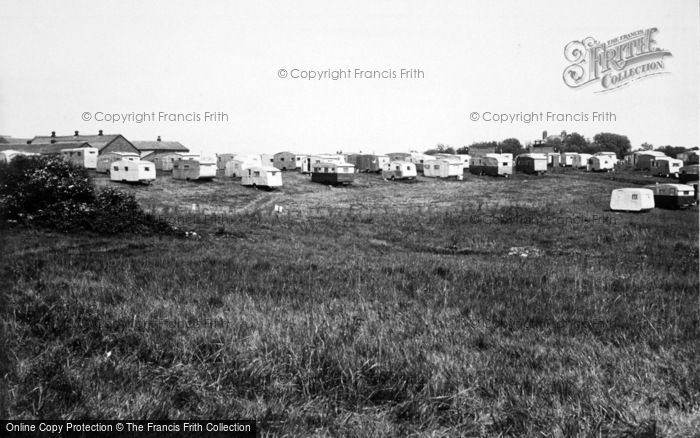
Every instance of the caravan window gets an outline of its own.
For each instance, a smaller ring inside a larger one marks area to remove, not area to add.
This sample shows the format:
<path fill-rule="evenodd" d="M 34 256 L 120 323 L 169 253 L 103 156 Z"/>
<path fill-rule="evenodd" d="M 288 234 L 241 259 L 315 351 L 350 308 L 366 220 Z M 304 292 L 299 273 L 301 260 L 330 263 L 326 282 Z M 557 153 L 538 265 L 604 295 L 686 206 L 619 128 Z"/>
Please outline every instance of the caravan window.
<path fill-rule="evenodd" d="M 436 170 L 439 170 L 440 169 L 440 165 L 434 165 L 434 167 L 432 167 Z"/>
<path fill-rule="evenodd" d="M 636 200 L 638 199 L 638 195 L 636 194 L 632 194 L 632 200 Z"/>
<path fill-rule="evenodd" d="M 119 170 L 118 166 L 113 166 L 113 170 L 118 171 Z"/>
<path fill-rule="evenodd" d="M 258 177 L 260 176 L 260 172 L 259 171 L 255 171 L 253 174 L 254 177 Z"/>
<path fill-rule="evenodd" d="M 88 151 L 89 154 L 95 154 L 95 151 Z"/>
<path fill-rule="evenodd" d="M 146 171 L 149 171 L 149 167 L 144 167 L 145 172 Z"/>
<path fill-rule="evenodd" d="M 401 170 L 400 169 L 400 165 L 397 165 L 396 168 L 397 171 Z"/>
<path fill-rule="evenodd" d="M 125 167 L 124 170 L 127 171 L 130 169 L 127 167 Z"/>

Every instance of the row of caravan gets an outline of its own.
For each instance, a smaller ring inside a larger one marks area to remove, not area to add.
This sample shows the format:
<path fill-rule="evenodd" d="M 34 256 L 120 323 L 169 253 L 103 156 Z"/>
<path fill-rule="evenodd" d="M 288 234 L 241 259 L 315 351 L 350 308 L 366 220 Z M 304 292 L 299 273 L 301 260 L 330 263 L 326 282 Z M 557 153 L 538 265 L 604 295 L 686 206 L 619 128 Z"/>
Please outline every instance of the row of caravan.
<path fill-rule="evenodd" d="M 80 167 L 88 169 L 96 169 L 98 161 L 98 149 L 93 147 L 82 147 L 78 148 L 73 148 L 61 149 L 55 153 L 47 154 L 48 155 L 56 155 L 60 156 L 66 160 L 71 162 Z M 0 151 L 0 162 L 9 162 L 17 156 L 30 156 L 41 155 L 38 153 L 8 149 L 6 150 Z"/>
<path fill-rule="evenodd" d="M 111 181 L 149 183 L 156 179 L 156 166 L 154 162 L 140 159 L 134 154 L 116 160 L 109 161 L 109 166 L 103 173 L 108 173 Z M 174 179 L 191 180 L 210 180 L 216 177 L 216 161 L 191 157 L 189 158 L 180 158 L 173 161 L 172 168 L 172 175 Z M 100 170 L 102 173 L 104 166 Z"/>
<path fill-rule="evenodd" d="M 650 150 L 646 151 L 639 151 L 626 155 L 623 161 L 624 165 L 635 170 L 648 171 L 654 176 L 679 177 L 683 168 L 688 166 L 697 165 L 698 151 L 690 151 L 678 154 L 678 158 L 669 157 L 660 151 Z"/>
<path fill-rule="evenodd" d="M 273 166 L 281 170 L 297 170 L 303 173 L 312 173 L 312 165 L 320 161 L 341 163 L 346 162 L 354 165 L 356 172 L 394 172 L 397 162 L 412 163 L 415 167 L 415 171 L 427 177 L 437 177 L 441 178 L 460 177 L 466 170 L 478 175 L 511 176 L 514 170 L 532 174 L 544 174 L 549 166 L 565 166 L 585 169 L 589 171 L 609 171 L 614 169 L 617 159 L 614 152 L 602 152 L 594 155 L 574 153 L 528 153 L 519 155 L 513 160 L 512 154 L 489 153 L 480 157 L 472 157 L 466 154 L 439 154 L 429 155 L 413 152 L 390 153 L 385 155 L 367 154 L 340 154 L 304 155 L 291 152 L 279 152 L 272 157 Z M 259 157 L 236 157 L 232 154 L 226 154 L 233 163 L 231 170 L 227 172 L 227 176 L 237 176 L 246 165 L 246 161 L 258 162 Z M 224 155 L 220 155 L 220 160 L 224 159 Z"/>
<path fill-rule="evenodd" d="M 610 201 L 610 209 L 613 211 L 630 211 L 637 212 L 648 211 L 656 207 L 668 209 L 678 209 L 688 207 L 696 204 L 698 200 L 697 185 L 693 186 L 682 184 L 656 184 L 652 185 L 648 185 L 642 188 L 623 188 L 613 190 Z"/>
<path fill-rule="evenodd" d="M 135 159 L 130 157 L 110 163 L 109 175 L 111 181 L 149 183 L 156 179 L 156 169 L 154 163 L 150 161 Z M 195 180 L 210 180 L 216 177 L 217 166 L 215 161 L 191 158 L 174 160 L 172 171 L 172 178 L 190 181 Z M 256 187 L 278 187 L 282 186 L 281 172 L 276 168 L 269 166 L 253 166 L 245 169 L 241 176 L 241 184 Z"/>

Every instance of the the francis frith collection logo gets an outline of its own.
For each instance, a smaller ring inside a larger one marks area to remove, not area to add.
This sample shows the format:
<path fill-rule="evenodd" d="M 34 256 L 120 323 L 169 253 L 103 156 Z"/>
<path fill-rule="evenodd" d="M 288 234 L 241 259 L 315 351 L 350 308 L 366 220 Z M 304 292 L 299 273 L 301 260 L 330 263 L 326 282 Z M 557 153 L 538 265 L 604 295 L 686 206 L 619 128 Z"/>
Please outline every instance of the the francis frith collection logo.
<path fill-rule="evenodd" d="M 670 51 L 657 47 L 657 43 L 654 37 L 658 29 L 650 28 L 635 31 L 612 39 L 605 42 L 600 42 L 591 37 L 570 42 L 565 47 L 564 53 L 567 61 L 573 63 L 564 69 L 563 78 L 566 85 L 572 88 L 579 88 L 584 86 L 599 83 L 601 88 L 598 92 L 610 91 L 627 85 L 634 81 L 650 76 L 668 73 L 663 57 L 672 56 Z"/>

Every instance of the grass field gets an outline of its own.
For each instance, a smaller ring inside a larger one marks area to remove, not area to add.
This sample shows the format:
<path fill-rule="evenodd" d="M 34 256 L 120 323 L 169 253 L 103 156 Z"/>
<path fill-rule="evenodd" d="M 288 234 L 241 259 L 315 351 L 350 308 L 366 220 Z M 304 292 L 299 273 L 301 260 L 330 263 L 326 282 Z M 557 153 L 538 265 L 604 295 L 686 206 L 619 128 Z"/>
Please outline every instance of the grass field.
<path fill-rule="evenodd" d="M 6 386 L 3 408 L 9 418 L 256 418 L 264 435 L 295 436 L 700 436 L 700 300 L 697 208 L 675 211 L 657 209 L 641 214 L 609 212 L 609 193 L 615 188 L 665 181 L 635 173 L 595 174 L 569 170 L 536 178 L 519 174 L 508 180 L 467 175 L 464 181 L 419 180 L 408 183 L 383 181 L 378 175 L 360 175 L 352 188 L 327 188 L 295 173 L 284 173 L 285 188 L 272 192 L 254 190 L 222 178 L 205 184 L 160 178 L 151 186 L 126 186 L 148 210 L 197 235 L 193 238 L 73 235 L 18 229 L 2 232 L 5 364 Z M 97 175 L 97 186 L 115 184 Z"/>

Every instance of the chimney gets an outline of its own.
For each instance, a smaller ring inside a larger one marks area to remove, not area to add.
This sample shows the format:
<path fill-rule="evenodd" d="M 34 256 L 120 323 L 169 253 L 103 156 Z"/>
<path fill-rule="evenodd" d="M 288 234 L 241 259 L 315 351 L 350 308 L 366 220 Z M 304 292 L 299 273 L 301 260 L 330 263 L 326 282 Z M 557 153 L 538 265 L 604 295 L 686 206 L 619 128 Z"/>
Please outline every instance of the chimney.
<path fill-rule="evenodd" d="M 546 140 L 547 138 L 547 132 L 545 129 L 542 133 L 542 140 Z"/>
<path fill-rule="evenodd" d="M 78 135 L 79 137 L 79 131 L 76 130 L 74 135 L 77 137 Z"/>
<path fill-rule="evenodd" d="M 157 138 L 158 143 L 159 142 L 161 141 L 161 137 L 159 135 Z"/>
<path fill-rule="evenodd" d="M 98 135 L 99 136 L 103 136 L 103 130 L 99 130 Z"/>
<path fill-rule="evenodd" d="M 54 131 L 51 132 L 51 136 L 53 139 L 56 135 L 56 132 Z"/>

